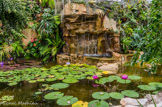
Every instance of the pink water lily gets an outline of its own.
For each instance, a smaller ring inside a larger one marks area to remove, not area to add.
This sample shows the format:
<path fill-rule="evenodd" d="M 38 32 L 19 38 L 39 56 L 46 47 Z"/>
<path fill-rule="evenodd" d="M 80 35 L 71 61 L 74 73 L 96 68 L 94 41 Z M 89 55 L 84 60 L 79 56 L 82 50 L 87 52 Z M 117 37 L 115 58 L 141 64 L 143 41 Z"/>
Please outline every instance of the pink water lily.
<path fill-rule="evenodd" d="M 128 75 L 123 75 L 122 74 L 121 79 L 127 80 L 128 79 Z"/>
<path fill-rule="evenodd" d="M 98 79 L 98 77 L 99 76 L 95 75 L 92 77 L 94 80 Z"/>

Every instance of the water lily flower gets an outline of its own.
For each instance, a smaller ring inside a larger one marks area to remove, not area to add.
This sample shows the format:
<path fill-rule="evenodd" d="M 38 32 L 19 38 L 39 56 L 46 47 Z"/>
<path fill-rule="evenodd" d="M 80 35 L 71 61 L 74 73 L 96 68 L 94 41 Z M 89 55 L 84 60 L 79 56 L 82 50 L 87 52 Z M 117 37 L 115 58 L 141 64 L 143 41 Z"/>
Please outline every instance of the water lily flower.
<path fill-rule="evenodd" d="M 95 75 L 92 77 L 94 80 L 99 78 L 98 77 L 97 75 L 96 75 Z"/>
<path fill-rule="evenodd" d="M 68 62 L 67 61 L 66 65 L 70 65 L 72 63 Z"/>
<path fill-rule="evenodd" d="M 2 62 L 0 62 L 1 67 L 5 66 L 4 65 L 4 63 Z"/>
<path fill-rule="evenodd" d="M 121 78 L 125 80 L 129 79 L 128 78 L 128 75 L 122 75 Z"/>

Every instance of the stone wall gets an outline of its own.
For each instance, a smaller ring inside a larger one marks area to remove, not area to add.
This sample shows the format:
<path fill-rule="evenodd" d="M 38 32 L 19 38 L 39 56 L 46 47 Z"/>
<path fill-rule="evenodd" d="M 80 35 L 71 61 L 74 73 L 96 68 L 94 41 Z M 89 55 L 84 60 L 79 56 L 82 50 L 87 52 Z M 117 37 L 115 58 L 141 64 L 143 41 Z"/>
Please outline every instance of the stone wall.
<path fill-rule="evenodd" d="M 88 54 L 103 54 L 109 52 L 107 51 L 112 51 L 119 52 L 120 50 L 120 43 L 119 41 L 120 35 L 114 32 L 117 30 L 116 23 L 113 19 L 109 19 L 106 15 L 103 19 L 104 14 L 103 16 L 104 12 L 103 11 L 99 9 L 93 10 L 92 8 L 88 7 L 89 13 L 87 11 L 87 7 L 83 4 L 71 3 L 65 5 L 64 10 L 62 13 L 63 14 L 64 13 L 63 23 L 62 24 L 63 32 L 63 36 L 66 43 L 66 44 L 64 47 L 64 53 L 69 54 L 81 54 L 79 55 Z"/>

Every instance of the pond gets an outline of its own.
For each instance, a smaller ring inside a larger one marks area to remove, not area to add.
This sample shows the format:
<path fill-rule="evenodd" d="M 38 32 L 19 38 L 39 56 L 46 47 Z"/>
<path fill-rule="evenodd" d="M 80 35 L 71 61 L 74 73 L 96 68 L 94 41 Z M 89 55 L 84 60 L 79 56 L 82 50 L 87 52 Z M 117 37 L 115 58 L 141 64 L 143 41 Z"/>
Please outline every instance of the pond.
<path fill-rule="evenodd" d="M 114 92 L 118 92 L 120 93 L 125 90 L 133 90 L 140 94 L 139 95 L 138 99 L 142 97 L 146 94 L 155 91 L 148 91 L 142 90 L 137 86 L 140 85 L 147 84 L 151 82 L 161 82 L 162 84 L 162 80 L 161 76 L 162 76 L 161 70 L 161 66 L 159 69 L 157 75 L 151 75 L 142 68 L 126 66 L 123 66 L 117 75 L 114 78 L 112 75 L 106 74 L 108 75 L 103 75 L 103 71 L 99 70 L 97 70 L 95 66 L 90 66 L 85 64 L 75 65 L 70 64 L 72 65 L 65 65 L 63 66 L 59 65 L 46 68 L 45 67 L 33 68 L 27 68 L 23 70 L 19 70 L 11 71 L 0 72 L 0 98 L 7 95 L 12 96 L 14 96 L 13 100 L 10 101 L 10 103 L 6 103 L 2 104 L 3 101 L 0 101 L 0 105 L 4 107 L 8 105 L 12 107 L 14 104 L 18 107 L 63 107 L 63 106 L 57 104 L 57 100 L 56 99 L 52 100 L 45 98 L 45 95 L 51 92 L 60 92 L 68 96 L 73 96 L 77 98 L 77 99 L 85 102 L 89 102 L 96 99 L 91 95 L 95 92 L 105 92 L 109 93 Z M 125 80 L 120 79 L 117 77 L 119 77 L 124 74 L 130 75 L 128 77 L 132 75 L 140 77 L 142 77 L 143 78 L 139 80 L 129 79 L 131 80 L 126 80 L 126 84 L 125 85 Z M 120 99 L 110 97 L 104 100 L 110 104 L 108 105 L 119 105 Z M 98 75 L 99 79 L 95 80 L 94 81 L 92 77 L 94 75 Z M 57 88 L 56 83 L 65 83 L 61 85 L 63 86 L 58 87 Z M 110 81 L 106 79 L 106 83 L 104 78 L 109 78 L 107 77 L 111 77 Z M 56 85 L 51 88 L 54 83 Z M 67 106 L 64 107 L 72 107 L 71 106 L 71 105 Z M 119 81 L 116 79 L 115 81 L 115 78 L 119 79 Z M 97 80 L 102 80 L 100 81 Z"/>

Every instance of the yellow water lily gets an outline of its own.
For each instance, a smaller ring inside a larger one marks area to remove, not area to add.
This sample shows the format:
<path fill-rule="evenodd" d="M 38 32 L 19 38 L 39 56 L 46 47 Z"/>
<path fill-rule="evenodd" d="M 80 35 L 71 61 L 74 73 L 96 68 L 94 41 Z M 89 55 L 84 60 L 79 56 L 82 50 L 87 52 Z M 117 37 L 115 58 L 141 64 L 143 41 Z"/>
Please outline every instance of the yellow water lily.
<path fill-rule="evenodd" d="M 77 102 L 72 105 L 72 107 L 88 107 L 88 102 L 79 101 Z"/>
<path fill-rule="evenodd" d="M 111 73 L 111 71 L 104 71 L 101 73 L 106 75 Z"/>

